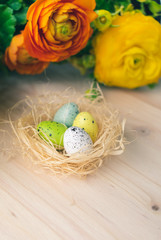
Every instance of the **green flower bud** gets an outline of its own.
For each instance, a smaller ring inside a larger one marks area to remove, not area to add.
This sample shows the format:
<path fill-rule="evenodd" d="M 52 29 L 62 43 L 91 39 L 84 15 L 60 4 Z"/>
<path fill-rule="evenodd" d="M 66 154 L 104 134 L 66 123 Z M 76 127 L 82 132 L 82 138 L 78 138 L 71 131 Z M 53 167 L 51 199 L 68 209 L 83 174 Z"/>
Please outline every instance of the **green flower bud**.
<path fill-rule="evenodd" d="M 84 55 L 82 58 L 82 62 L 83 66 L 87 69 L 93 68 L 95 65 L 95 56 L 93 55 Z"/>
<path fill-rule="evenodd" d="M 95 56 L 93 55 L 84 55 L 81 57 L 72 57 L 67 60 L 76 68 L 80 70 L 79 71 L 83 74 L 85 74 L 87 70 L 94 67 L 95 65 Z"/>
<path fill-rule="evenodd" d="M 96 11 L 96 12 L 98 16 L 94 22 L 95 27 L 100 31 L 102 32 L 106 30 L 108 28 L 109 28 L 112 23 L 112 16 L 110 12 L 105 10 L 100 10 Z"/>

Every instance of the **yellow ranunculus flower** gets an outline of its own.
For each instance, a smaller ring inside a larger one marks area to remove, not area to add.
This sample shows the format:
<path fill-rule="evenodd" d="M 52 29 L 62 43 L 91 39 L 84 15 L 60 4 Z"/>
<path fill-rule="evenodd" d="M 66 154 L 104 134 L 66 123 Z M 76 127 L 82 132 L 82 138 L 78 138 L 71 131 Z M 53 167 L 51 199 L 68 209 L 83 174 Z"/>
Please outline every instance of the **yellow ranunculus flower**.
<path fill-rule="evenodd" d="M 113 25 L 120 25 L 116 28 L 109 28 L 104 32 L 96 36 L 94 44 L 95 53 L 96 57 L 95 76 L 99 82 L 103 83 L 106 85 L 123 87 L 130 88 L 135 88 L 149 84 L 156 83 L 161 76 L 161 26 L 153 17 L 145 16 L 141 13 L 137 13 L 133 14 L 127 12 L 124 16 L 119 16 L 114 20 Z"/>

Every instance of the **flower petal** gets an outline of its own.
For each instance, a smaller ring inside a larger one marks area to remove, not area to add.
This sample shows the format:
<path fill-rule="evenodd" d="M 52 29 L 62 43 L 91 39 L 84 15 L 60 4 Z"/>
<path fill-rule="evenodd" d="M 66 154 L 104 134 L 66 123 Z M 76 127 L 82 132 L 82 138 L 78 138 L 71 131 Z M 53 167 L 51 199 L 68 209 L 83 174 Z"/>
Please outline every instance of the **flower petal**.
<path fill-rule="evenodd" d="M 95 0 L 76 0 L 72 3 L 75 4 L 81 7 L 82 8 L 92 10 L 94 10 L 96 6 L 96 4 Z"/>

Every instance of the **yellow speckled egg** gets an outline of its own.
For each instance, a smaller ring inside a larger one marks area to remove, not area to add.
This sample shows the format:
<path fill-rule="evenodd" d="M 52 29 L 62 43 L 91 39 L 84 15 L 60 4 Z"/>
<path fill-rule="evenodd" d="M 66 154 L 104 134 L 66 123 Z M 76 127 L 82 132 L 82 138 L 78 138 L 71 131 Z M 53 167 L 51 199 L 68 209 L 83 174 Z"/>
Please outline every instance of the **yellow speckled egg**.
<path fill-rule="evenodd" d="M 92 115 L 88 112 L 80 112 L 76 117 L 73 123 L 73 126 L 81 128 L 87 132 L 90 136 L 93 142 L 95 142 L 98 134 L 98 126 L 95 120 Z"/>

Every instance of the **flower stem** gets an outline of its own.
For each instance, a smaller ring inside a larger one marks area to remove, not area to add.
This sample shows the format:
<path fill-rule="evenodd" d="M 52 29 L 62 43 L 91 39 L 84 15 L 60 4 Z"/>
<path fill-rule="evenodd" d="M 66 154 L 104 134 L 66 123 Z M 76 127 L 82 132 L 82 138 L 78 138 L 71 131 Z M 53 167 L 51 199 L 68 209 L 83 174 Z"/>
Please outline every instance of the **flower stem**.
<path fill-rule="evenodd" d="M 145 16 L 146 14 L 145 7 L 143 2 L 141 2 L 141 11 Z"/>

